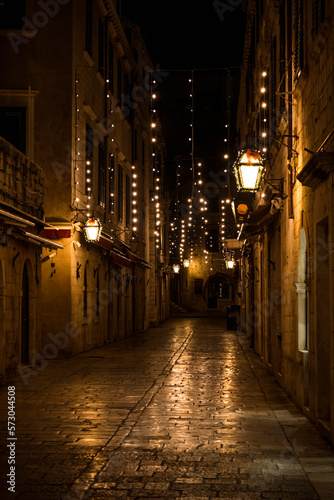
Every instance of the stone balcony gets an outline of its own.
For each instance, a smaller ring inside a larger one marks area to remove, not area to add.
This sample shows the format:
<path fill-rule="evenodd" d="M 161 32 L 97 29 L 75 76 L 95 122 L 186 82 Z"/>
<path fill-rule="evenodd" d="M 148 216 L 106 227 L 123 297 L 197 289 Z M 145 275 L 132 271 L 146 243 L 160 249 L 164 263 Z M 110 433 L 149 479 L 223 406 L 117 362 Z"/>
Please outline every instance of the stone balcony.
<path fill-rule="evenodd" d="M 43 207 L 45 188 L 45 182 L 43 169 L 36 164 L 32 162 L 23 154 L 2 137 L 0 137 L 0 202 L 13 207 L 30 215 L 39 219 L 44 220 L 44 211 Z"/>

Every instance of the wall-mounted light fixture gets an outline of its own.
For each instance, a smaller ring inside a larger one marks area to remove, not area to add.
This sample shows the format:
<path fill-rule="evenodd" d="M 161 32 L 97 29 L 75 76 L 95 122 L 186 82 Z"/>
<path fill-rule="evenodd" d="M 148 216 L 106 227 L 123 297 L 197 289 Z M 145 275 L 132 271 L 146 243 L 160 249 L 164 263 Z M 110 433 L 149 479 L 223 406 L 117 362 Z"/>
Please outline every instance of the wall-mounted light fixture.
<path fill-rule="evenodd" d="M 252 192 L 257 191 L 260 187 L 262 181 L 264 170 L 264 161 L 260 152 L 255 150 L 243 150 L 239 155 L 233 166 L 237 184 L 239 191 L 245 191 Z"/>
<path fill-rule="evenodd" d="M 188 268 L 190 264 L 190 263 L 189 259 L 185 259 L 183 262 L 184 267 Z"/>
<path fill-rule="evenodd" d="M 180 269 L 180 265 L 178 264 L 174 264 L 173 267 L 174 273 L 177 274 L 179 273 Z"/>
<path fill-rule="evenodd" d="M 92 218 L 88 219 L 84 225 L 83 229 L 86 241 L 89 242 L 94 242 L 99 241 L 101 234 L 102 230 L 102 226 L 99 220 L 100 219 L 98 219 Z"/>

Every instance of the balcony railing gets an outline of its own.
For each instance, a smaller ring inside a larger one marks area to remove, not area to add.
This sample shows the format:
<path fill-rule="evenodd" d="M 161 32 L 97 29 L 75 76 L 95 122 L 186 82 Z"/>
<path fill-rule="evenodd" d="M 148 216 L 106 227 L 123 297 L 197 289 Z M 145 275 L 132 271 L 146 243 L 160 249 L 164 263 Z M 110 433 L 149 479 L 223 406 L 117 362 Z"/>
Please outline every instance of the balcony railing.
<path fill-rule="evenodd" d="M 3 202 L 42 220 L 44 219 L 44 211 L 43 207 L 45 187 L 44 174 L 42 168 L 30 161 L 27 157 L 8 142 L 4 138 L 0 137 L 0 202 Z"/>

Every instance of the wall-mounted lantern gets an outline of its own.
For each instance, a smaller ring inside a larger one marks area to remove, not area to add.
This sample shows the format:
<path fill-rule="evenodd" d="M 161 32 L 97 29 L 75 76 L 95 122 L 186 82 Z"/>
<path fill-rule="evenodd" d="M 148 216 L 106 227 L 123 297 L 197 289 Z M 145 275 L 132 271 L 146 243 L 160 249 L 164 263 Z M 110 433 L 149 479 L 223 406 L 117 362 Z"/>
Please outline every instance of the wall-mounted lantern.
<path fill-rule="evenodd" d="M 173 267 L 174 273 L 178 274 L 180 270 L 180 268 L 179 264 L 174 264 Z"/>
<path fill-rule="evenodd" d="M 184 267 L 188 268 L 190 264 L 190 263 L 189 259 L 185 259 L 183 262 Z"/>
<path fill-rule="evenodd" d="M 87 219 L 86 223 L 84 225 L 83 229 L 86 241 L 89 242 L 94 242 L 99 241 L 101 234 L 102 230 L 102 226 L 99 220 L 100 219 L 90 218 L 92 219 Z"/>
<path fill-rule="evenodd" d="M 264 171 L 264 161 L 259 151 L 253 150 L 248 149 L 241 152 L 238 157 L 234 164 L 234 172 L 236 179 L 238 189 L 242 191 L 246 191 L 253 192 L 259 190 L 261 184 Z"/>

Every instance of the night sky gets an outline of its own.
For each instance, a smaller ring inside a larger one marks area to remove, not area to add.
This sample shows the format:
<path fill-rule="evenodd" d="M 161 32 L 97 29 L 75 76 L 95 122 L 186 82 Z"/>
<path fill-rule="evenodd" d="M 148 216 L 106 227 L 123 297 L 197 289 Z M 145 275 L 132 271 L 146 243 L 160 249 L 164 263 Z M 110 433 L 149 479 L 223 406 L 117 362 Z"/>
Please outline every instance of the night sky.
<path fill-rule="evenodd" d="M 235 125 L 235 117 L 239 86 L 239 76 L 244 38 L 245 16 L 240 2 L 233 1 L 234 7 L 230 7 L 227 11 L 219 10 L 217 5 L 228 5 L 230 2 L 193 1 L 183 0 L 163 2 L 155 0 L 122 0 L 122 14 L 138 23 L 152 60 L 155 67 L 168 71 L 168 75 L 164 77 L 157 90 L 157 107 L 162 124 L 168 151 L 167 166 L 170 173 L 170 177 L 174 177 L 175 162 L 181 163 L 185 172 L 189 171 L 191 144 L 189 140 L 191 133 L 191 104 L 189 79 L 193 69 L 194 91 L 194 147 L 196 160 L 204 161 L 207 169 L 217 171 L 226 167 L 223 158 L 227 145 L 224 140 L 227 136 L 226 124 L 230 119 L 230 149 L 236 140 Z"/>

